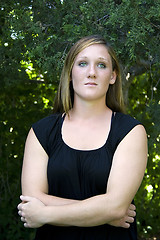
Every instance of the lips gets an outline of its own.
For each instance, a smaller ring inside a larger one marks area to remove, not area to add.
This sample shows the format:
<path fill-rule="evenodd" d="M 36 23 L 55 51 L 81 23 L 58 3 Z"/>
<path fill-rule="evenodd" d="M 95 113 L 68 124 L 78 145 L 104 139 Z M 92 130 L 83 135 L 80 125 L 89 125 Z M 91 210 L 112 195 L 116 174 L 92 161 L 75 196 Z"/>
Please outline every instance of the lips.
<path fill-rule="evenodd" d="M 98 84 L 94 82 L 88 82 L 86 83 L 85 84 L 85 85 L 92 86 L 96 86 Z"/>

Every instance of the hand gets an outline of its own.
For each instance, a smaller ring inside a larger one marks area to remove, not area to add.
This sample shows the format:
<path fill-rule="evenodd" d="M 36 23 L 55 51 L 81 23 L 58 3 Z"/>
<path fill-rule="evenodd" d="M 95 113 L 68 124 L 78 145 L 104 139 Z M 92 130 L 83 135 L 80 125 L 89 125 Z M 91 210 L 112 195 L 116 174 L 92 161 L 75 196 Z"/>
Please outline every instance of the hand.
<path fill-rule="evenodd" d="M 19 209 L 18 213 L 21 217 L 21 221 L 24 222 L 24 227 L 31 228 L 36 228 L 40 227 L 45 224 L 44 223 L 43 210 L 45 209 L 45 205 L 39 200 L 35 198 L 26 196 L 21 196 L 20 198 L 22 201 L 23 202 L 19 204 L 17 208 Z"/>
<path fill-rule="evenodd" d="M 131 204 L 130 205 L 124 217 L 118 220 L 115 220 L 108 223 L 110 225 L 117 227 L 129 228 L 131 223 L 135 222 L 134 221 L 134 217 L 136 216 L 136 209 L 135 205 Z"/>

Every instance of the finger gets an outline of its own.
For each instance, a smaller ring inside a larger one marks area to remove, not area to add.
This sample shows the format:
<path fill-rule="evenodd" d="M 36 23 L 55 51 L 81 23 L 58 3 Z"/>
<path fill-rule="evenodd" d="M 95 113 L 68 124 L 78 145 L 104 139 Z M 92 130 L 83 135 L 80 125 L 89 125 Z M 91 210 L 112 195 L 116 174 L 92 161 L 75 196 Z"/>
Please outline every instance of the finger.
<path fill-rule="evenodd" d="M 127 222 L 124 222 L 123 226 L 121 227 L 125 228 L 129 228 L 130 226 L 131 225 Z"/>
<path fill-rule="evenodd" d="M 130 210 L 134 210 L 135 211 L 136 210 L 136 206 L 134 204 L 130 204 L 129 208 Z"/>
<path fill-rule="evenodd" d="M 23 217 L 21 217 L 21 221 L 24 222 L 26 222 L 26 219 Z"/>
<path fill-rule="evenodd" d="M 34 197 L 25 196 L 21 195 L 20 198 L 23 202 L 28 202 L 34 199 L 32 198 Z"/>
<path fill-rule="evenodd" d="M 25 213 L 22 211 L 20 211 L 18 212 L 19 216 L 26 218 L 25 217 Z"/>
<path fill-rule="evenodd" d="M 24 206 L 25 203 L 20 203 L 17 207 L 18 210 L 22 210 Z"/>
<path fill-rule="evenodd" d="M 28 224 L 26 223 L 24 223 L 24 227 L 27 228 L 28 228 Z"/>
<path fill-rule="evenodd" d="M 136 216 L 136 212 L 132 210 L 128 210 L 127 214 L 129 215 L 127 216 L 134 217 Z"/>
<path fill-rule="evenodd" d="M 22 211 L 18 211 L 18 215 L 21 216 L 22 216 Z"/>
<path fill-rule="evenodd" d="M 125 221 L 125 222 L 129 223 L 129 224 L 134 222 L 134 218 L 132 217 L 127 217 Z"/>
<path fill-rule="evenodd" d="M 22 204 L 20 203 L 17 207 L 18 210 L 21 210 Z"/>
<path fill-rule="evenodd" d="M 25 221 L 24 226 L 26 228 L 31 228 L 31 226 L 27 223 Z"/>

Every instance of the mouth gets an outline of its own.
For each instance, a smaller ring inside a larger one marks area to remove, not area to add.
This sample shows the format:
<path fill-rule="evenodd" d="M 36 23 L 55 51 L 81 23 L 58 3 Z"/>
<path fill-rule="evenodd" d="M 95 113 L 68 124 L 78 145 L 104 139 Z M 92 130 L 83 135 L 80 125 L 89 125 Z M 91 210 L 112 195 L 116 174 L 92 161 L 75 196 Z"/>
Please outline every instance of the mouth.
<path fill-rule="evenodd" d="M 97 86 L 97 83 L 93 82 L 88 82 L 86 83 L 85 84 L 85 85 L 90 86 Z"/>

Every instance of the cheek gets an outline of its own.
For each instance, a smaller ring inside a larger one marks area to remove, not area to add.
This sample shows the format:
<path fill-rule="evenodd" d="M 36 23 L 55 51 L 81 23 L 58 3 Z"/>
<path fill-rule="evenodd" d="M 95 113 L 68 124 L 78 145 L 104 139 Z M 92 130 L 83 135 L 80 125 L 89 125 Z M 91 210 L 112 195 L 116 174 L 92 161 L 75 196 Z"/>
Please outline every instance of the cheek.
<path fill-rule="evenodd" d="M 109 85 L 111 77 L 109 74 L 103 74 L 102 79 L 101 77 L 102 81 L 102 84 L 106 86 L 107 85 Z"/>
<path fill-rule="evenodd" d="M 80 87 L 80 81 L 79 81 L 75 78 L 73 78 L 72 81 L 73 90 L 75 91 L 79 89 L 80 89 L 81 85 Z"/>
<path fill-rule="evenodd" d="M 74 66 L 71 73 L 71 77 L 72 81 L 74 79 L 76 79 L 76 77 L 78 74 L 76 69 L 75 68 Z"/>
<path fill-rule="evenodd" d="M 73 89 L 74 90 L 78 87 L 79 83 L 80 82 L 78 77 L 76 77 L 80 75 L 76 72 L 78 71 L 75 71 L 73 68 L 71 77 Z"/>
<path fill-rule="evenodd" d="M 110 79 L 108 76 L 107 78 L 103 78 L 102 82 L 101 83 L 101 87 L 103 90 L 103 91 L 107 92 L 110 84 Z"/>
<path fill-rule="evenodd" d="M 82 70 L 77 68 L 73 68 L 72 71 L 71 78 L 73 83 L 74 82 L 77 84 L 81 82 L 82 82 L 83 77 L 84 75 Z"/>

